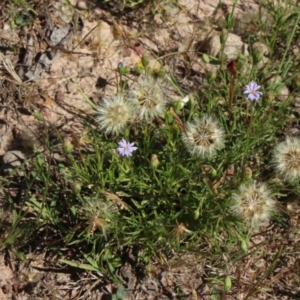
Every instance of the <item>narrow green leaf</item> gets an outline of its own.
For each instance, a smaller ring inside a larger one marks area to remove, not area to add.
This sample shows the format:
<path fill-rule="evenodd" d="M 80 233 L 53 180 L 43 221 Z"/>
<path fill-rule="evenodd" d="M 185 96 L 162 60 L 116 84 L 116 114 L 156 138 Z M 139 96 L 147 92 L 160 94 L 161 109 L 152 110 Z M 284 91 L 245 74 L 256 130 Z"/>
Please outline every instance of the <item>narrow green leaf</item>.
<path fill-rule="evenodd" d="M 73 267 L 86 270 L 91 271 L 99 272 L 99 269 L 97 268 L 95 268 L 89 264 L 80 264 L 76 262 L 71 261 L 63 259 L 61 259 L 60 262 L 64 263 L 72 267 Z"/>

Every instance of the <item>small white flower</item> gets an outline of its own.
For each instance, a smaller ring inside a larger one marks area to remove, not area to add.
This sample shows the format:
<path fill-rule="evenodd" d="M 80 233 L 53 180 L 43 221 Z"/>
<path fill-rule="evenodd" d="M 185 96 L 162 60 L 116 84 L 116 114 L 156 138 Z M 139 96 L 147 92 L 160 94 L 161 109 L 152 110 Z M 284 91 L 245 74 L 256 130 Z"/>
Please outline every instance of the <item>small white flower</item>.
<path fill-rule="evenodd" d="M 280 143 L 275 147 L 273 161 L 275 168 L 280 176 L 285 180 L 290 181 L 294 181 L 300 178 L 300 138 L 287 138 L 285 141 Z"/>
<path fill-rule="evenodd" d="M 154 118 L 163 114 L 165 110 L 166 105 L 166 101 L 163 95 L 162 88 L 158 85 L 157 81 L 150 77 L 147 77 L 143 75 L 139 77 L 138 81 L 133 84 L 130 92 L 128 96 L 128 100 L 133 104 L 137 115 L 139 119 L 151 120 Z"/>
<path fill-rule="evenodd" d="M 258 226 L 263 222 L 269 220 L 271 216 L 276 210 L 276 200 L 272 199 L 270 191 L 265 184 L 261 183 L 261 184 L 252 183 L 250 184 L 241 184 L 237 192 L 232 195 L 232 202 L 233 200 L 232 210 L 244 220 L 252 225 L 253 227 Z"/>
<path fill-rule="evenodd" d="M 98 113 L 97 120 L 100 124 L 102 129 L 104 129 L 107 134 L 117 134 L 121 133 L 132 117 L 133 111 L 132 107 L 124 98 L 122 94 L 117 94 L 108 98 L 104 98 L 102 103 L 97 109 Z"/>
<path fill-rule="evenodd" d="M 182 134 L 182 139 L 190 153 L 193 155 L 201 157 L 210 157 L 215 154 L 216 150 L 221 149 L 224 145 L 224 134 L 223 130 L 219 127 L 218 123 L 210 116 L 204 116 L 201 118 L 195 118 L 192 122 L 185 124 L 186 130 L 186 134 Z"/>

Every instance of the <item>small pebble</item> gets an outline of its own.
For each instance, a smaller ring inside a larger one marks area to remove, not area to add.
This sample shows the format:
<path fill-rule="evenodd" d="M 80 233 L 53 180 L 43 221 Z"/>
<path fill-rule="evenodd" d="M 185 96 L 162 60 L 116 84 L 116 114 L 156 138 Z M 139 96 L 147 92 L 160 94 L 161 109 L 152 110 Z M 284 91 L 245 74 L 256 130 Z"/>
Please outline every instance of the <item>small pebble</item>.
<path fill-rule="evenodd" d="M 66 85 L 66 89 L 68 93 L 73 93 L 75 91 L 74 84 L 72 82 L 68 82 Z"/>
<path fill-rule="evenodd" d="M 60 90 L 59 89 L 56 93 L 55 97 L 55 101 L 58 103 L 63 103 L 65 99 L 64 92 Z"/>
<path fill-rule="evenodd" d="M 15 150 L 11 150 L 13 151 L 7 151 L 3 157 L 2 159 L 3 161 L 4 167 L 3 169 L 4 173 L 8 174 L 12 172 L 14 168 L 15 168 L 21 165 L 21 163 L 25 160 L 25 156 L 21 151 Z"/>
<path fill-rule="evenodd" d="M 260 42 L 255 42 L 252 46 L 253 50 L 256 52 L 261 53 L 261 54 L 266 56 L 269 55 L 269 51 L 268 47 L 264 44 Z"/>
<path fill-rule="evenodd" d="M 288 88 L 288 87 L 285 86 L 279 91 L 278 96 L 279 100 L 283 101 L 287 100 L 290 94 L 290 92 Z"/>
<path fill-rule="evenodd" d="M 292 136 L 299 135 L 300 131 L 298 128 L 293 127 L 293 128 L 288 129 L 289 136 L 290 135 L 294 135 Z"/>
<path fill-rule="evenodd" d="M 78 1 L 77 4 L 77 8 L 84 10 L 88 10 L 88 6 L 86 2 L 84 1 Z"/>
<path fill-rule="evenodd" d="M 10 30 L 10 25 L 8 23 L 4 23 L 3 26 L 3 30 Z"/>

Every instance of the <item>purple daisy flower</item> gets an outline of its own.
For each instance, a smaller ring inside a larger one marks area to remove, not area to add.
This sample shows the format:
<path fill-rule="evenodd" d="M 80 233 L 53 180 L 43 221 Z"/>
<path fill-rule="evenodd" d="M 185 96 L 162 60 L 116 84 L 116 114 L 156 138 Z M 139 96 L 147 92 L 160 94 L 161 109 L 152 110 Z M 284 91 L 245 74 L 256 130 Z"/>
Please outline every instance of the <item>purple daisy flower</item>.
<path fill-rule="evenodd" d="M 244 91 L 244 94 L 248 94 L 247 96 L 248 100 L 253 101 L 258 101 L 263 93 L 258 91 L 258 90 L 260 87 L 256 82 L 252 81 L 249 85 L 246 85 L 246 87 Z"/>
<path fill-rule="evenodd" d="M 123 139 L 118 143 L 119 147 L 118 146 L 117 150 L 120 155 L 129 157 L 132 156 L 132 152 L 138 149 L 138 148 L 134 146 L 134 143 L 127 142 L 125 139 Z"/>

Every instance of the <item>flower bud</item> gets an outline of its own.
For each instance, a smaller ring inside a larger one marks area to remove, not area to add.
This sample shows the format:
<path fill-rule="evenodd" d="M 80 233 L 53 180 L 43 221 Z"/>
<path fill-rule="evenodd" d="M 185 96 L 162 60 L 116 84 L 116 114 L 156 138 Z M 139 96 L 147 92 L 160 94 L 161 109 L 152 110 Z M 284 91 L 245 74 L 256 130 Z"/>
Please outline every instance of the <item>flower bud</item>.
<path fill-rule="evenodd" d="M 211 173 L 212 177 L 216 177 L 218 173 L 216 169 L 212 168 L 211 169 Z"/>
<path fill-rule="evenodd" d="M 35 118 L 39 121 L 43 121 L 44 119 L 42 115 L 41 115 L 39 111 L 35 111 L 33 115 L 34 115 Z"/>
<path fill-rule="evenodd" d="M 169 111 L 167 111 L 165 117 L 165 122 L 168 124 L 173 124 L 174 122 L 174 118 L 171 112 Z"/>
<path fill-rule="evenodd" d="M 228 32 L 225 30 L 224 29 L 220 37 L 220 41 L 223 46 L 226 42 L 228 37 Z"/>
<path fill-rule="evenodd" d="M 264 57 L 263 53 L 262 53 L 258 51 L 254 51 L 254 63 L 258 64 L 263 58 Z"/>
<path fill-rule="evenodd" d="M 258 63 L 263 59 L 264 55 L 268 55 L 269 53 L 269 51 L 266 45 L 260 42 L 257 42 L 252 45 L 254 57 L 254 62 L 257 63 Z"/>
<path fill-rule="evenodd" d="M 81 184 L 78 182 L 71 182 L 70 186 L 72 190 L 75 194 L 79 193 L 81 190 Z"/>
<path fill-rule="evenodd" d="M 65 138 L 63 141 L 63 145 L 62 146 L 65 153 L 70 153 L 72 152 L 74 147 L 70 139 L 69 138 Z"/>
<path fill-rule="evenodd" d="M 247 242 L 244 240 L 242 240 L 241 243 L 241 249 L 246 253 L 248 253 L 248 249 Z"/>
<path fill-rule="evenodd" d="M 194 212 L 194 220 L 197 220 L 199 217 L 200 213 L 199 208 Z"/>
<path fill-rule="evenodd" d="M 273 101 L 275 97 L 273 92 L 267 91 L 264 96 L 264 99 L 268 102 L 272 102 Z"/>
<path fill-rule="evenodd" d="M 163 68 L 156 68 L 152 70 L 152 73 L 154 77 L 161 78 L 165 76 L 166 72 Z"/>
<path fill-rule="evenodd" d="M 151 164 L 154 169 L 156 169 L 158 166 L 160 162 L 159 163 L 158 156 L 156 154 L 152 154 L 151 157 Z"/>
<path fill-rule="evenodd" d="M 120 75 L 125 75 L 129 73 L 130 71 L 130 67 L 126 66 L 122 66 L 118 68 L 118 71 Z"/>
<path fill-rule="evenodd" d="M 215 81 L 217 77 L 217 73 L 215 69 L 211 69 L 208 73 L 207 75 L 208 77 L 208 82 L 211 83 L 215 82 Z"/>
<path fill-rule="evenodd" d="M 247 181 L 247 179 L 251 179 L 252 177 L 252 171 L 250 167 L 246 166 L 244 169 L 244 173 L 243 171 L 244 175 L 244 177 Z"/>
<path fill-rule="evenodd" d="M 149 56 L 148 56 L 144 53 L 143 52 L 142 56 L 141 60 L 142 58 L 142 63 L 145 68 L 149 65 L 150 61 Z"/>
<path fill-rule="evenodd" d="M 232 284 L 231 279 L 228 275 L 227 277 L 226 275 L 224 283 L 225 291 L 228 292 L 231 290 Z"/>

